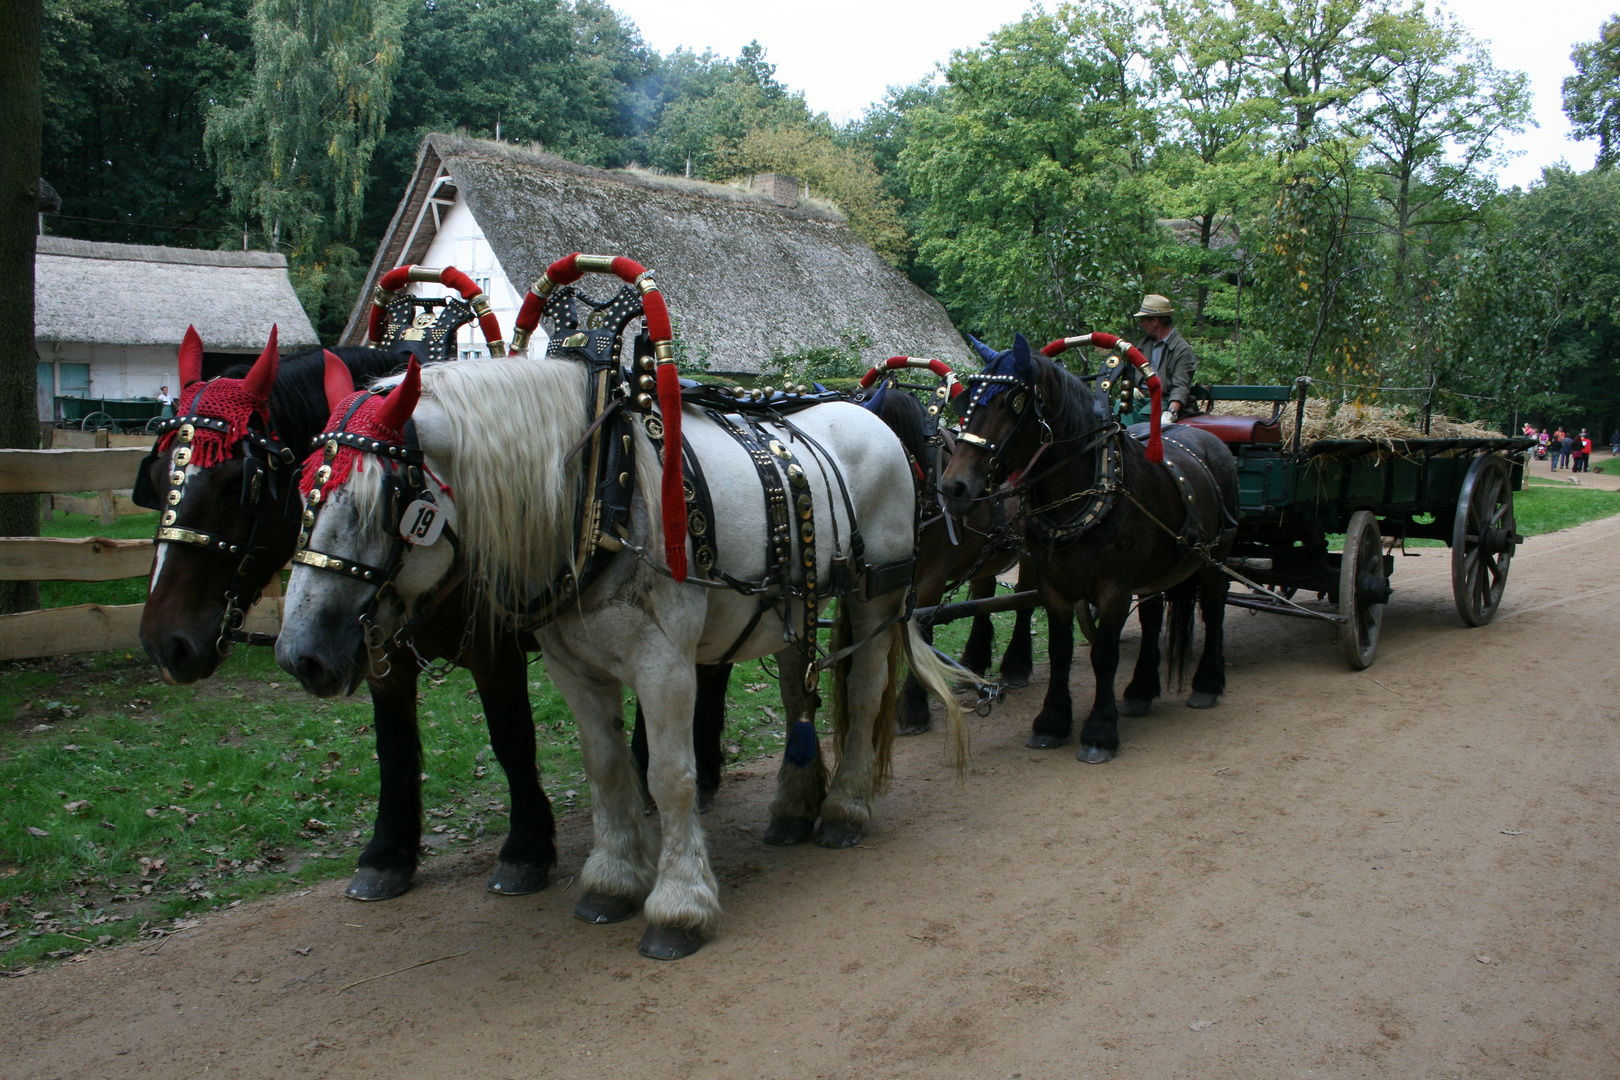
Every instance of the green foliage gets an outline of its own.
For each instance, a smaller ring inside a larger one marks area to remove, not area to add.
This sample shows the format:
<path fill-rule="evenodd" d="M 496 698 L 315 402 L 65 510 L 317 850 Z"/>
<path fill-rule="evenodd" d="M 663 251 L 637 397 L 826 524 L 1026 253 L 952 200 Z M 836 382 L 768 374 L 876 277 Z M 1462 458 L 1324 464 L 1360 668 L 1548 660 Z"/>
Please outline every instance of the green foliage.
<path fill-rule="evenodd" d="M 46 0 L 41 49 L 43 95 L 42 174 L 63 197 L 61 215 L 46 219 L 50 232 L 86 239 L 206 247 L 241 239 L 241 221 L 231 219 L 218 198 L 213 174 L 203 165 L 204 114 L 210 102 L 233 95 L 253 59 L 245 0 Z"/>
<path fill-rule="evenodd" d="M 744 139 L 754 130 L 809 125 L 813 119 L 800 94 L 791 94 L 774 76 L 775 67 L 765 62 L 765 49 L 756 41 L 746 46 L 735 60 L 722 59 L 709 52 L 699 55 L 680 50 L 664 63 L 661 108 L 645 140 L 648 163 L 659 169 L 709 180 L 726 179 L 740 171 L 733 158 Z"/>
<path fill-rule="evenodd" d="M 900 217 L 898 200 L 889 195 L 869 157 L 860 148 L 838 144 L 829 132 L 816 127 L 784 126 L 775 128 L 757 128 L 745 135 L 727 157 L 729 167 L 744 175 L 765 172 L 787 173 L 808 184 L 814 196 L 830 198 L 845 215 L 853 232 L 893 265 L 899 263 L 910 250 L 905 229 Z"/>
<path fill-rule="evenodd" d="M 863 355 L 874 344 L 863 331 L 840 331 L 840 345 L 819 347 L 790 353 L 777 352 L 762 369 L 756 381 L 760 384 L 780 385 L 787 381 L 808 383 L 833 379 L 856 379 L 865 374 L 870 365 Z"/>
<path fill-rule="evenodd" d="M 917 258 L 938 276 L 937 294 L 960 324 L 1005 340 L 1017 329 L 1032 335 L 1056 335 L 1115 316 L 1141 287 L 1155 248 L 1166 241 L 1154 224 L 1139 181 L 1156 127 L 1142 70 L 1142 20 L 1123 5 L 1107 4 L 1081 11 L 1064 4 L 1054 14 L 1034 13 L 994 33 L 981 49 L 955 53 L 946 70 L 946 90 L 911 117 L 911 135 L 899 158 L 917 205 Z"/>
<path fill-rule="evenodd" d="M 1514 507 L 1517 529 L 1522 535 L 1535 536 L 1553 532 L 1594 520 L 1620 514 L 1620 492 L 1568 486 L 1536 484 L 1514 494 Z"/>
<path fill-rule="evenodd" d="M 1578 43 L 1570 54 L 1577 73 L 1566 78 L 1563 84 L 1563 107 L 1577 139 L 1598 139 L 1597 168 L 1610 169 L 1620 158 L 1620 14 L 1605 20 L 1595 41 Z"/>
<path fill-rule="evenodd" d="M 245 95 L 238 103 L 215 105 L 208 113 L 204 143 L 216 164 L 220 186 L 230 193 L 232 212 L 257 223 L 272 249 L 286 251 L 295 288 L 317 325 L 329 331 L 346 318 L 363 270 L 363 260 L 349 243 L 357 233 L 373 153 L 382 136 L 389 110 L 408 0 L 253 0 L 250 11 L 256 60 Z"/>

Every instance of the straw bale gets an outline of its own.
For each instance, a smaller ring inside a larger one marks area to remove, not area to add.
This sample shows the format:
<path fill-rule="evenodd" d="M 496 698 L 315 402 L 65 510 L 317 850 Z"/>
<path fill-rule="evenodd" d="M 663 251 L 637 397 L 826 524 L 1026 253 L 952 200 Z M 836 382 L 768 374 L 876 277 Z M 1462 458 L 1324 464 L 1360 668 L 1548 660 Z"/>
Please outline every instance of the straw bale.
<path fill-rule="evenodd" d="M 1483 425 L 1435 414 L 1431 415 L 1430 430 L 1426 436 L 1422 430 L 1420 417 L 1413 416 L 1410 410 L 1384 406 L 1342 403 L 1334 410 L 1333 403 L 1321 398 L 1307 399 L 1301 442 L 1303 446 L 1323 439 L 1357 439 L 1388 440 L 1471 438 L 1502 438 L 1501 433 Z M 1248 415 L 1256 413 L 1260 406 L 1252 402 L 1216 401 L 1213 413 L 1229 415 Z M 1295 424 L 1295 405 L 1285 404 L 1280 418 L 1284 443 L 1291 443 Z"/>

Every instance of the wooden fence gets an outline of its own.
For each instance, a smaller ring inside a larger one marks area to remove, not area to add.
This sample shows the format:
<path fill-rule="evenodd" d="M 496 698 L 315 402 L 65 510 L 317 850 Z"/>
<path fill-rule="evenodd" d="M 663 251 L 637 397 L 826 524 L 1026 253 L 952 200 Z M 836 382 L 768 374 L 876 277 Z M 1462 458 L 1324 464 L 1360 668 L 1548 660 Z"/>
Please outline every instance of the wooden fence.
<path fill-rule="evenodd" d="M 106 526 L 117 513 L 146 512 L 128 503 L 128 491 L 151 442 L 149 437 L 110 437 L 117 440 L 130 439 L 133 445 L 72 446 L 38 450 L 0 449 L 0 493 L 40 493 L 56 512 L 99 512 Z M 111 605 L 83 604 L 0 616 L 0 661 L 49 657 L 75 653 L 141 649 L 138 630 L 144 604 Z M 145 576 L 150 572 L 154 551 L 152 539 L 125 540 L 96 537 L 76 539 L 16 537 L 0 539 L 0 580 L 69 581 L 102 581 Z M 280 629 L 280 574 L 274 576 L 263 600 L 249 610 L 245 630 L 274 634 Z M 96 499 L 74 498 L 61 493 L 98 491 Z M 65 433 L 87 438 L 106 433 Z"/>

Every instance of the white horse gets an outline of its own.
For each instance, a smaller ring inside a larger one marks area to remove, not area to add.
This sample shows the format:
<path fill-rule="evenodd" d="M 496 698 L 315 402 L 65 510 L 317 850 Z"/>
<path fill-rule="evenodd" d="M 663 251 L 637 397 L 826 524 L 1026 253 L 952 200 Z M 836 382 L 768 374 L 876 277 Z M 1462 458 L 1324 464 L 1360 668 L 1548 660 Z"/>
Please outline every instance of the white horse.
<path fill-rule="evenodd" d="M 337 694 L 358 684 L 367 662 L 366 633 L 390 633 L 460 565 L 488 598 L 492 623 L 515 617 L 496 600 L 531 596 L 557 580 L 575 558 L 575 514 L 583 455 L 568 456 L 588 428 L 585 365 L 567 358 L 457 362 L 428 368 L 416 373 L 356 412 L 398 432 L 412 415 L 427 479 L 454 542 L 400 546 L 400 510 L 383 479 L 408 468 L 386 453 L 362 452 L 344 482 L 330 481 L 317 499 L 306 545 L 312 561 L 336 560 L 339 574 L 302 562 L 293 569 L 277 651 L 278 662 L 314 693 Z M 628 533 L 606 570 L 539 633 L 547 670 L 575 715 L 593 798 L 594 847 L 581 874 L 584 893 L 575 913 L 589 922 L 618 921 L 642 906 L 648 925 L 639 950 L 661 960 L 690 955 L 716 927 L 721 907 L 696 807 L 692 723 L 698 663 L 776 654 L 790 725 L 812 715 L 815 698 L 805 687 L 806 653 L 796 636 L 805 619 L 802 602 L 774 600 L 758 618 L 758 599 L 691 580 L 677 585 L 661 563 L 660 460 L 641 422 L 634 430 L 635 490 Z M 898 661 L 903 657 L 947 708 L 951 747 L 959 767 L 966 750 L 966 723 L 948 683 L 952 676 L 904 616 L 907 588 L 863 600 L 858 587 L 840 601 L 835 641 L 855 646 L 833 671 L 833 703 L 839 743 L 830 782 L 817 745 L 803 764 L 782 763 L 770 816 L 775 843 L 810 839 L 835 848 L 859 841 L 889 762 Z M 809 407 L 767 430 L 793 450 L 813 496 L 818 579 L 833 581 L 833 557 L 848 546 L 852 505 L 870 566 L 905 560 L 914 551 L 914 491 L 910 463 L 900 443 L 878 417 L 854 404 L 835 402 Z M 712 495 L 718 559 L 710 576 L 757 582 L 767 577 L 767 507 L 756 465 L 734 439 L 699 410 L 683 409 L 683 433 Z M 626 684 L 639 696 L 647 719 L 650 756 L 648 788 L 659 810 L 662 838 L 643 811 L 644 797 L 622 730 Z M 386 569 L 390 557 L 401 565 L 383 595 L 353 567 Z M 345 412 L 333 396 L 331 431 L 341 428 Z M 796 583 L 804 580 L 799 544 L 793 544 Z M 305 475 L 331 457 L 318 450 Z M 821 464 L 825 453 L 843 480 Z"/>

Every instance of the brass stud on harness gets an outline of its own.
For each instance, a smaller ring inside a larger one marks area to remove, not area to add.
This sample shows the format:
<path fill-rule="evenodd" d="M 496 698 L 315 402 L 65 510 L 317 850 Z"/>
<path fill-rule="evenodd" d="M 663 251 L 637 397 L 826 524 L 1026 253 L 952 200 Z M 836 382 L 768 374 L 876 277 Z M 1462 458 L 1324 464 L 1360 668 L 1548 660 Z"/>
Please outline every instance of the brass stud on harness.
<path fill-rule="evenodd" d="M 808 480 L 801 466 L 795 463 L 789 465 L 786 470 L 789 479 L 793 486 L 800 488 L 804 488 L 808 486 Z"/>
<path fill-rule="evenodd" d="M 180 470 L 173 471 L 169 477 L 171 485 L 180 486 L 185 482 L 186 477 L 184 472 Z"/>
<path fill-rule="evenodd" d="M 653 375 L 648 374 L 644 374 L 638 377 L 637 383 L 640 388 L 645 391 L 650 391 L 654 389 L 656 385 L 656 381 Z"/>
<path fill-rule="evenodd" d="M 181 446 L 174 451 L 173 460 L 173 464 L 177 467 L 184 467 L 190 462 L 192 455 L 191 447 Z"/>
<path fill-rule="evenodd" d="M 636 395 L 635 402 L 637 408 L 644 411 L 650 409 L 652 405 L 652 398 L 650 394 L 644 392 Z"/>
<path fill-rule="evenodd" d="M 178 490 L 170 490 L 167 495 L 167 501 L 170 506 L 174 506 L 178 504 L 182 497 L 182 493 Z"/>
<path fill-rule="evenodd" d="M 177 519 L 177 512 L 171 509 L 164 512 L 161 523 L 165 526 L 172 526 Z"/>
<path fill-rule="evenodd" d="M 316 482 L 319 484 L 324 484 L 329 481 L 332 474 L 332 470 L 331 466 L 327 464 L 323 464 L 317 471 L 315 475 Z"/>
<path fill-rule="evenodd" d="M 190 423 L 182 424 L 177 434 L 178 440 L 182 443 L 189 443 L 193 441 L 196 431 L 195 427 Z"/>
<path fill-rule="evenodd" d="M 325 443 L 324 450 L 324 454 L 325 460 L 330 461 L 336 457 L 339 450 L 339 443 L 334 439 L 330 439 Z"/>

